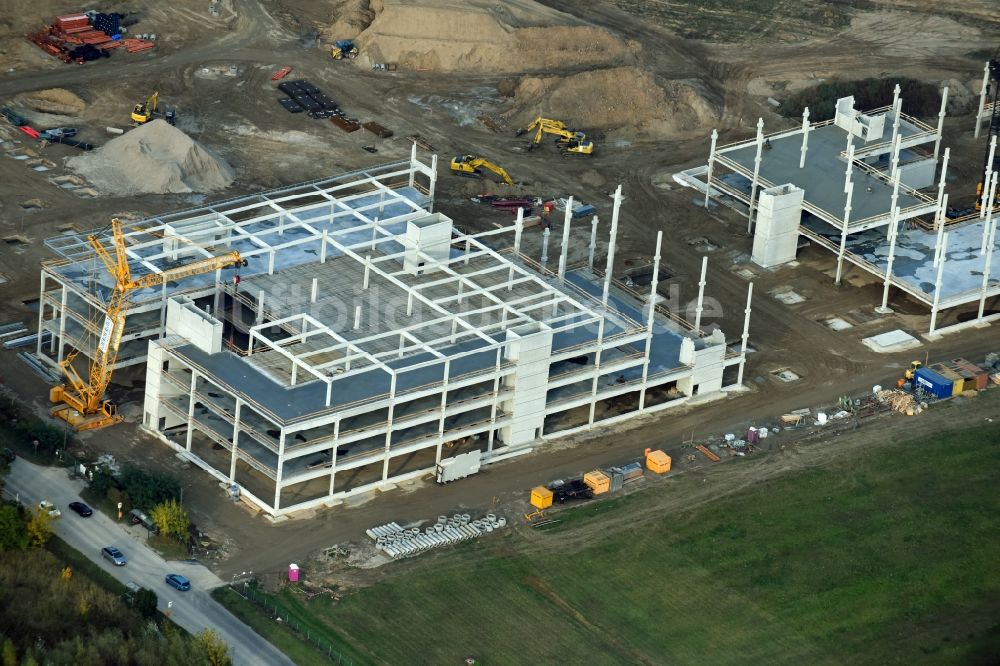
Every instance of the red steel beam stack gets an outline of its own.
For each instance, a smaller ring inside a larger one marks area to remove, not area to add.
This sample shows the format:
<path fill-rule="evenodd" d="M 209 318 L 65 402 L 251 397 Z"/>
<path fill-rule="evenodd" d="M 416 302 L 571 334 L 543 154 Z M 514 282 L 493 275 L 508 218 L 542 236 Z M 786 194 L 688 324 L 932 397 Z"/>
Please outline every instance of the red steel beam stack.
<path fill-rule="evenodd" d="M 65 33 L 78 32 L 82 30 L 88 30 L 90 27 L 90 21 L 86 14 L 79 13 L 69 15 L 57 16 L 54 21 L 53 27 Z"/>
<path fill-rule="evenodd" d="M 155 42 L 132 38 L 128 39 L 124 39 L 126 51 L 132 53 L 154 48 Z"/>

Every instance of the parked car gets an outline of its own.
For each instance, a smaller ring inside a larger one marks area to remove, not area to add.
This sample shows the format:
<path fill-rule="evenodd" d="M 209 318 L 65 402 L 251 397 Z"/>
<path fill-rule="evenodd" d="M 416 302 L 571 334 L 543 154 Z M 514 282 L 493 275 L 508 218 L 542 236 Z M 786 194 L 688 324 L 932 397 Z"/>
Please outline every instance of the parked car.
<path fill-rule="evenodd" d="M 185 577 L 179 574 L 167 574 L 165 577 L 165 582 L 169 585 L 180 591 L 186 591 L 191 589 L 190 581 Z"/>
<path fill-rule="evenodd" d="M 50 517 L 55 518 L 59 517 L 61 515 L 61 511 L 52 503 L 47 500 L 42 500 L 39 504 L 39 509 L 47 512 Z"/>
<path fill-rule="evenodd" d="M 93 513 L 91 508 L 83 502 L 72 502 L 67 506 L 73 511 L 82 517 L 90 517 Z"/>
<path fill-rule="evenodd" d="M 103 557 L 113 562 L 114 566 L 123 566 L 127 564 L 127 561 L 122 552 L 115 547 L 111 546 L 103 547 L 101 552 Z"/>
<path fill-rule="evenodd" d="M 152 534 L 158 534 L 158 529 L 155 524 L 145 513 L 138 509 L 133 509 L 130 513 L 130 522 L 134 525 L 141 525 L 147 529 Z"/>

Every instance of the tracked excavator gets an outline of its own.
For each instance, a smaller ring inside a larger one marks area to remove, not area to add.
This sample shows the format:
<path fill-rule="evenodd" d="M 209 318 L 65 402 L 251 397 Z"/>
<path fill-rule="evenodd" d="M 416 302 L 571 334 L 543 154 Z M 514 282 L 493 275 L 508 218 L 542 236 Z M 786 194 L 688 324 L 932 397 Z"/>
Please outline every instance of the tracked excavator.
<path fill-rule="evenodd" d="M 482 169 L 486 169 L 498 175 L 506 185 L 514 185 L 514 182 L 505 169 L 483 157 L 479 157 L 472 155 L 461 155 L 453 158 L 450 167 L 452 172 L 458 175 L 474 177 L 482 177 Z"/>
<path fill-rule="evenodd" d="M 104 397 L 111 379 L 124 329 L 127 313 L 133 293 L 140 289 L 159 286 L 168 282 L 225 268 L 246 266 L 248 262 L 236 251 L 219 256 L 199 260 L 136 278 L 132 276 L 122 226 L 118 218 L 111 221 L 114 257 L 95 233 L 87 238 L 89 243 L 115 282 L 104 311 L 105 318 L 96 347 L 92 352 L 88 379 L 84 380 L 72 365 L 80 353 L 78 348 L 71 351 L 60 363 L 67 380 L 66 384 L 55 386 L 50 390 L 50 401 L 59 404 L 51 414 L 62 419 L 79 431 L 96 429 L 119 423 L 122 419 L 111 402 Z M 93 328 L 95 334 L 97 329 L 94 321 Z"/>
<path fill-rule="evenodd" d="M 534 131 L 534 136 L 528 145 L 528 150 L 531 150 L 540 143 L 545 134 L 554 135 L 562 156 L 591 156 L 594 151 L 594 143 L 588 139 L 584 133 L 570 129 L 562 121 L 540 117 L 538 117 L 525 128 L 517 129 L 517 136 Z"/>

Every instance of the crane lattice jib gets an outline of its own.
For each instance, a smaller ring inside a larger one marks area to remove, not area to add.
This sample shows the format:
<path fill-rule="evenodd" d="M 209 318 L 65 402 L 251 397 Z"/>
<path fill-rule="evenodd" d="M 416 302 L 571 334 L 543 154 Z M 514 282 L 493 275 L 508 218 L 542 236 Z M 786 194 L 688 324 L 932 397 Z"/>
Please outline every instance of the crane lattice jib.
<path fill-rule="evenodd" d="M 134 280 L 131 275 L 121 223 L 116 218 L 111 223 L 115 257 L 111 255 L 97 236 L 89 236 L 88 241 L 115 281 L 115 285 L 105 310 L 105 320 L 96 350 L 92 358 L 88 380 L 84 382 L 71 364 L 79 352 L 75 350 L 64 359 L 62 366 L 69 382 L 78 396 L 68 401 L 73 407 L 86 413 L 93 413 L 100 409 L 104 394 L 109 384 L 117 357 L 131 296 L 136 290 L 160 285 L 168 281 L 205 273 L 235 265 L 240 266 L 247 265 L 238 252 L 232 252 L 216 257 L 207 258 L 157 273 L 148 274 Z"/>

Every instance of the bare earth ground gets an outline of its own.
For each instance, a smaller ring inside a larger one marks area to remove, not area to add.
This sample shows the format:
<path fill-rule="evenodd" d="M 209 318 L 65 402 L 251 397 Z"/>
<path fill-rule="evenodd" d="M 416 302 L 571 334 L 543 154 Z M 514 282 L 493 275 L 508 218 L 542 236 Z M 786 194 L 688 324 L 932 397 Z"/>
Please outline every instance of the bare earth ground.
<path fill-rule="evenodd" d="M 178 109 L 178 127 L 225 158 L 236 169 L 236 184 L 217 197 L 224 198 L 406 157 L 410 148 L 406 136 L 417 133 L 428 139 L 444 162 L 453 154 L 473 152 L 490 156 L 509 170 L 528 193 L 550 196 L 570 194 L 599 206 L 604 237 L 611 208 L 607 193 L 621 182 L 625 195 L 615 272 L 648 262 L 657 229 L 666 233 L 665 263 L 673 277 L 660 287 L 679 311 L 694 298 L 702 253 L 690 243 L 704 237 L 719 248 L 709 252 L 708 294 L 722 306 L 709 320 L 735 341 L 741 330 L 747 281 L 733 271 L 748 267 L 751 243 L 741 218 L 726 209 L 707 211 L 692 205 L 693 194 L 672 184 L 671 173 L 705 160 L 708 131 L 717 124 L 724 142 L 746 137 L 760 115 L 771 130 L 792 125 L 771 112 L 765 98 L 826 78 L 901 75 L 936 82 L 954 79 L 969 88 L 981 77 L 983 58 L 965 55 L 990 47 L 997 23 L 986 2 L 956 2 L 929 14 L 922 3 L 856 3 L 806 3 L 837 14 L 801 36 L 775 22 L 734 21 L 712 42 L 685 39 L 649 16 L 664 3 L 547 1 L 547 7 L 574 14 L 573 24 L 602 27 L 630 46 L 606 66 L 635 68 L 667 91 L 693 90 L 715 114 L 691 119 L 698 124 L 649 141 L 640 125 L 596 128 L 609 137 L 593 160 L 562 160 L 549 148 L 526 155 L 512 131 L 529 108 L 497 92 L 519 84 L 519 75 L 404 69 L 392 74 L 370 71 L 364 62 L 333 62 L 315 35 L 329 27 L 325 17 L 344 2 L 233 0 L 224 4 L 221 18 L 209 18 L 202 3 L 183 0 L 164 7 L 118 2 L 124 9 L 142 7 L 142 30 L 160 34 L 158 48 L 79 67 L 56 62 L 20 37 L 65 6 L 45 0 L 23 4 L 18 24 L 0 26 L 0 103 L 26 91 L 60 87 L 74 92 L 88 104 L 75 123 L 86 141 L 106 143 L 105 125 L 126 127 L 131 105 L 158 89 L 163 102 Z M 882 289 L 853 268 L 843 288 L 833 287 L 831 257 L 810 247 L 800 254 L 800 268 L 770 272 L 754 269 L 755 294 L 746 382 L 752 390 L 714 403 L 645 418 L 586 439 L 548 443 L 544 451 L 487 469 L 477 477 L 443 488 L 424 483 L 392 491 L 355 508 L 324 511 L 309 520 L 274 525 L 226 502 L 222 491 L 202 473 L 187 469 L 161 444 L 128 425 L 82 437 L 86 445 L 149 466 L 171 470 L 185 480 L 185 499 L 200 527 L 226 544 L 226 558 L 213 564 L 223 575 L 244 570 L 274 571 L 321 548 L 356 538 L 371 524 L 429 518 L 462 507 L 502 506 L 519 512 L 527 488 L 549 480 L 638 457 L 646 446 L 665 447 L 687 468 L 679 447 L 686 437 L 735 431 L 795 408 L 829 406 L 838 396 L 893 382 L 912 355 L 873 355 L 859 339 L 899 327 L 916 334 L 927 328 L 927 311 L 895 295 L 896 315 L 876 316 L 872 310 Z M 200 195 L 105 196 L 85 200 L 48 182 L 44 176 L 67 173 L 62 160 L 78 153 L 60 144 L 39 149 L 10 134 L 11 146 L 34 148 L 55 167 L 44 175 L 0 155 L 0 238 L 21 237 L 23 241 L 0 244 L 0 322 L 35 320 L 29 301 L 38 297 L 38 261 L 52 258 L 40 241 L 67 228 L 89 230 L 124 212 L 141 215 L 192 206 L 204 200 Z M 341 132 L 327 122 L 286 114 L 276 103 L 270 74 L 285 64 L 323 88 L 353 116 L 375 120 L 395 130 L 392 140 Z M 451 178 L 442 164 L 437 207 L 468 229 L 487 229 L 510 219 L 467 201 L 470 194 L 497 187 Z M 949 118 L 945 145 L 952 145 L 953 201 L 972 194 L 983 145 L 972 141 L 970 118 Z M 998 345 L 995 331 L 987 327 L 926 344 L 919 356 L 979 359 Z M 0 379 L 44 411 L 47 386 L 10 352 L 0 354 Z M 137 414 L 142 375 L 122 371 L 112 392 L 130 414 Z M 795 306 L 782 305 L 771 294 L 791 287 L 806 300 Z M 580 68 L 570 61 L 546 70 L 545 77 L 572 77 Z M 586 229 L 577 229 L 571 260 L 585 257 Z M 802 379 L 785 385 L 769 373 L 782 367 L 794 370 Z M 629 90 L 601 90 L 603 104 L 631 98 Z M 836 315 L 855 325 L 836 333 L 822 323 Z M 493 117 L 503 131 L 493 133 L 476 115 Z M 527 251 L 538 253 L 539 236 L 527 235 Z M 885 422 L 886 437 L 903 420 Z M 360 150 L 365 143 L 377 146 L 376 156 Z M 672 13 L 691 3 L 670 3 Z"/>

